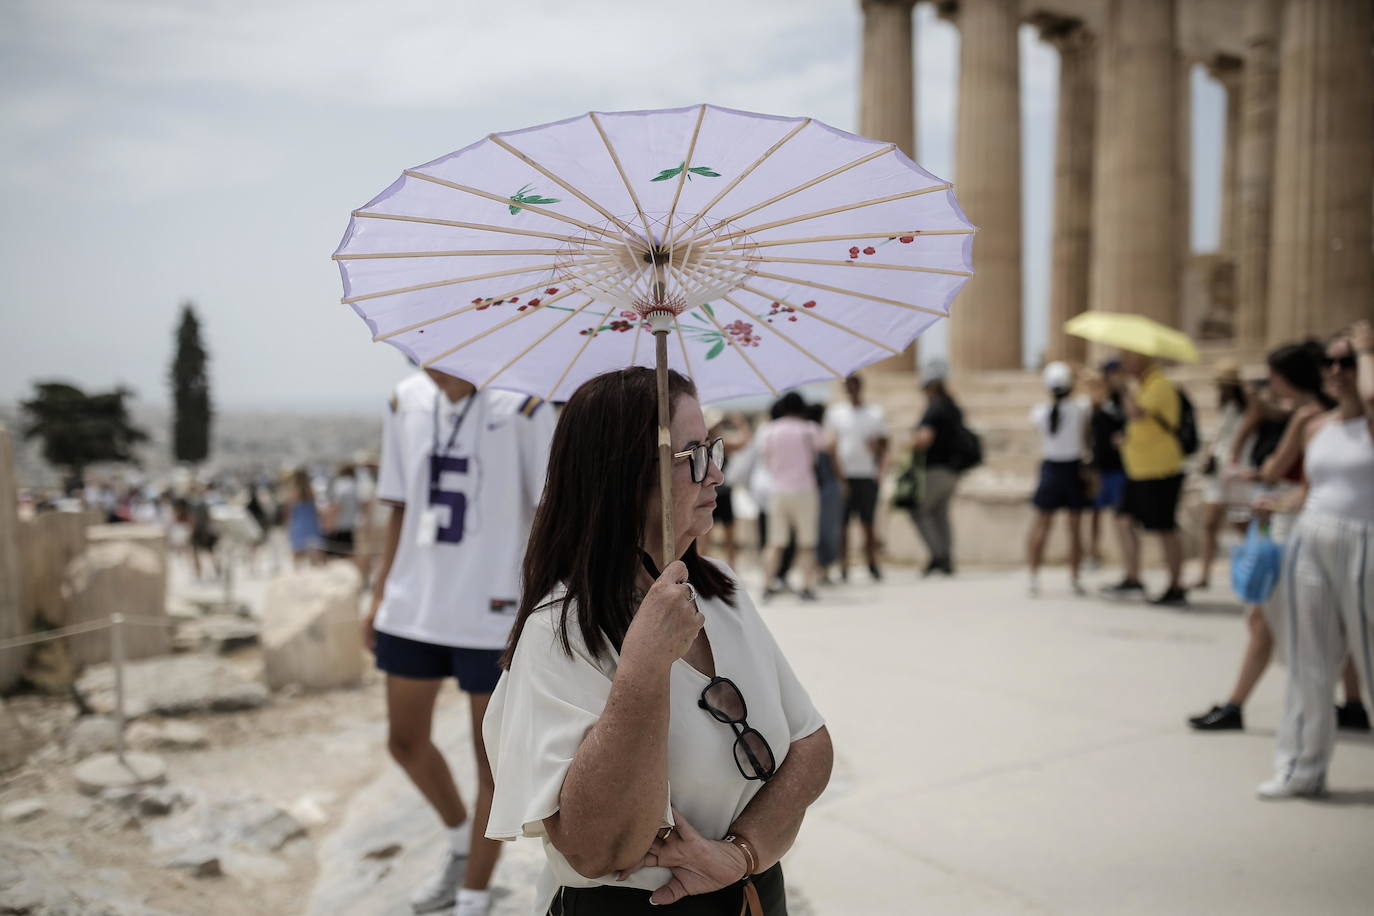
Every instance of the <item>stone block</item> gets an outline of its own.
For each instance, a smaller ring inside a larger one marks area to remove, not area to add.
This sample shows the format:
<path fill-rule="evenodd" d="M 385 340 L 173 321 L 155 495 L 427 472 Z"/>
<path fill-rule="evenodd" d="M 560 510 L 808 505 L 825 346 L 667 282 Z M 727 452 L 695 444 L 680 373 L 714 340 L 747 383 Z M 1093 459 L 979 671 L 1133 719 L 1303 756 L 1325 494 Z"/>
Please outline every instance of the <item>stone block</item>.
<path fill-rule="evenodd" d="M 7 804 L 0 811 L 0 821 L 8 823 L 20 823 L 38 817 L 47 812 L 47 806 L 42 800 L 35 798 L 26 798 Z"/>
<path fill-rule="evenodd" d="M 22 612 L 22 590 L 19 548 L 19 524 L 13 449 L 9 433 L 0 425 L 0 641 L 29 632 L 31 621 L 26 621 Z M 29 653 L 25 648 L 0 649 L 0 693 L 9 690 L 18 681 Z"/>
<path fill-rule="evenodd" d="M 321 568 L 291 572 L 278 577 L 269 585 L 264 605 L 261 639 L 267 683 L 274 689 L 293 683 L 308 689 L 334 688 L 359 683 L 363 673 L 363 650 L 359 624 L 358 595 L 361 583 L 356 566 L 340 560 Z"/>
<path fill-rule="evenodd" d="M 103 751 L 109 751 L 115 749 L 118 737 L 118 727 L 112 718 L 101 715 L 82 717 L 75 722 L 67 734 L 66 741 L 67 746 L 77 757 L 84 758 Z"/>
<path fill-rule="evenodd" d="M 86 531 L 100 519 L 100 513 L 93 511 L 47 511 L 21 521 L 19 545 L 22 589 L 22 612 L 26 628 L 31 628 L 38 620 L 50 627 L 64 626 L 68 622 L 65 597 L 62 592 L 63 578 L 68 565 L 85 550 L 87 543 Z"/>
<path fill-rule="evenodd" d="M 93 541 L 67 568 L 63 586 L 70 624 L 107 618 L 117 612 L 132 616 L 167 619 L 166 606 L 167 578 L 165 552 L 134 539 L 105 539 Z M 170 626 L 126 624 L 124 634 L 126 658 L 133 659 L 165 654 L 171 650 Z M 78 664 L 87 665 L 110 660 L 111 634 L 107 629 L 72 637 L 73 658 Z M 92 526 L 98 528 L 125 526 Z"/>
<path fill-rule="evenodd" d="M 255 708 L 266 702 L 269 694 L 262 684 L 249 679 L 236 666 L 215 657 L 200 655 L 183 655 L 161 658 L 151 658 L 130 663 L 125 669 L 125 713 L 131 719 L 150 714 L 177 716 L 213 711 L 224 712 Z M 111 665 L 105 664 L 85 670 L 76 685 L 76 691 L 88 707 L 98 712 L 109 713 L 114 709 L 114 671 Z"/>
<path fill-rule="evenodd" d="M 0 743 L 0 773 L 21 766 L 37 748 L 39 743 L 39 736 L 21 720 L 18 716 L 0 700 L 0 736 L 4 736 Z"/>
<path fill-rule="evenodd" d="M 163 783 L 167 767 L 158 757 L 130 751 L 121 759 L 112 754 L 99 754 L 88 758 L 74 768 L 73 773 L 79 791 L 87 795 L 96 796 L 109 789 L 130 788 Z"/>

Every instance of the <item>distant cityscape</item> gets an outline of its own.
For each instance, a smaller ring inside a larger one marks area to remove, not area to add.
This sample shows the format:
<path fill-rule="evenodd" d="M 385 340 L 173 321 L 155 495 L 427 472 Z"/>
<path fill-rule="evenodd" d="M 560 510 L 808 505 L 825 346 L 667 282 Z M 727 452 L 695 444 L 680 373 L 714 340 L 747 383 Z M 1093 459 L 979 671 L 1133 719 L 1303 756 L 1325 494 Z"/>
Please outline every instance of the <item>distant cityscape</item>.
<path fill-rule="evenodd" d="M 209 475 L 225 471 L 275 472 L 302 464 L 330 466 L 353 459 L 356 453 L 380 451 L 381 415 L 226 410 L 216 413 L 212 430 L 212 454 L 202 470 Z M 171 458 L 170 438 L 171 408 L 139 405 L 135 400 L 131 405 L 132 420 L 149 435 L 149 440 L 137 449 L 141 467 L 111 466 L 111 471 L 127 478 L 143 477 L 154 483 L 168 479 L 175 465 Z M 61 484 L 61 472 L 43 461 L 40 441 L 23 441 L 24 418 L 17 402 L 0 403 L 0 421 L 10 432 L 15 444 L 18 486 L 34 488 L 55 487 Z M 91 470 L 97 474 L 103 469 L 97 466 Z"/>

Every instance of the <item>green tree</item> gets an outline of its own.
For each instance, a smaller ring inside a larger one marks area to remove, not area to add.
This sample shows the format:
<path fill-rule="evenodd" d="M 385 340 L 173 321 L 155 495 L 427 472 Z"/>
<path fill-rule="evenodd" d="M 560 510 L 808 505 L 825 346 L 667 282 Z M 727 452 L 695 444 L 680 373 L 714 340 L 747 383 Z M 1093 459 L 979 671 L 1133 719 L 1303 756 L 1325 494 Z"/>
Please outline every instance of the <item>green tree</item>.
<path fill-rule="evenodd" d="M 146 433 L 131 424 L 125 400 L 132 393 L 123 387 L 107 392 L 88 395 L 77 387 L 59 382 L 41 382 L 34 385 L 34 398 L 20 403 L 28 423 L 23 432 L 25 439 L 42 439 L 44 457 L 51 465 L 68 469 L 68 491 L 81 484 L 86 466 L 99 462 L 137 462 L 132 447 L 148 438 Z"/>
<path fill-rule="evenodd" d="M 171 367 L 170 376 L 174 412 L 172 434 L 173 457 L 178 461 L 196 463 L 204 461 L 209 455 L 212 414 L 207 371 L 208 355 L 201 340 L 200 325 L 191 302 L 185 302 L 182 307 L 181 320 L 176 333 L 176 353 Z"/>

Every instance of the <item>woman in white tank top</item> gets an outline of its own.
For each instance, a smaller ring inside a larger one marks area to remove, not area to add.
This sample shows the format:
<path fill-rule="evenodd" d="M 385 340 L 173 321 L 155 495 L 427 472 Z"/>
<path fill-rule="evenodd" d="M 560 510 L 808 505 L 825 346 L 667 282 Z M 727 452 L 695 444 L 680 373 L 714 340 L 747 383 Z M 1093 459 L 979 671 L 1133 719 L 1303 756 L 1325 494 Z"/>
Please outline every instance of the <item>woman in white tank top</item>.
<path fill-rule="evenodd" d="M 1275 777 L 1257 787 L 1262 799 L 1323 795 L 1335 734 L 1335 712 L 1330 697 L 1348 650 L 1367 689 L 1374 664 L 1374 328 L 1365 320 L 1328 344 L 1323 375 L 1327 392 L 1338 405 L 1307 424 L 1304 458 L 1308 494 L 1288 542 L 1280 584 L 1289 682 L 1284 716 L 1279 730 Z"/>
<path fill-rule="evenodd" d="M 1028 590 L 1032 598 L 1039 595 L 1039 571 L 1054 514 L 1061 509 L 1067 512 L 1070 541 L 1070 584 L 1074 594 L 1085 594 L 1079 579 L 1082 552 L 1080 515 L 1087 499 L 1083 479 L 1082 457 L 1087 444 L 1091 404 L 1071 397 L 1075 379 L 1073 371 L 1067 363 L 1055 361 L 1044 369 L 1043 380 L 1052 400 L 1032 407 L 1030 420 L 1040 434 L 1042 459 L 1037 486 L 1032 498 L 1036 513 L 1028 536 L 1027 553 L 1030 580 Z"/>

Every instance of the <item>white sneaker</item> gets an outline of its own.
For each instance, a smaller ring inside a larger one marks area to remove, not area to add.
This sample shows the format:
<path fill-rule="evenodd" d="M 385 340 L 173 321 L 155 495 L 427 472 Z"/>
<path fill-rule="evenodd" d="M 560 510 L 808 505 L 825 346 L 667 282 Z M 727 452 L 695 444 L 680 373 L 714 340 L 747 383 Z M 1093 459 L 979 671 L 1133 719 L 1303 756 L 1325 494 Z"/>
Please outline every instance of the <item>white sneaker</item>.
<path fill-rule="evenodd" d="M 1294 798 L 1317 798 L 1326 794 L 1324 776 L 1313 782 L 1298 781 L 1277 775 L 1271 779 L 1259 785 L 1256 790 L 1257 796 L 1262 800 L 1284 800 Z"/>
<path fill-rule="evenodd" d="M 455 908 L 452 916 L 488 916 L 490 905 L 490 893 L 486 891 L 479 891 L 464 888 L 458 892 Z"/>
<path fill-rule="evenodd" d="M 438 871 L 411 896 L 411 905 L 414 913 L 426 913 L 450 908 L 454 906 L 458 891 L 466 871 L 466 856 L 459 855 L 451 850 L 445 850 L 443 863 Z"/>

